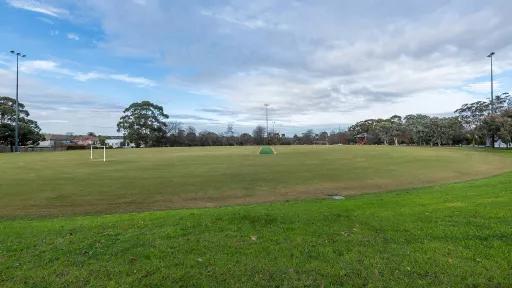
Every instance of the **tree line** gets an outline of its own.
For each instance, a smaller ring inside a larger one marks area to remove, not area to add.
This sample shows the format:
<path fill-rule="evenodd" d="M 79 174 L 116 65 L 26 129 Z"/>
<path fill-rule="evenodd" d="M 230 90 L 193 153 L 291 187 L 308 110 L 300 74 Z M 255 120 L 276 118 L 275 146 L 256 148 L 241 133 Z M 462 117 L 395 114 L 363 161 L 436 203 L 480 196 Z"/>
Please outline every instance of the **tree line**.
<path fill-rule="evenodd" d="M 474 145 L 485 145 L 494 147 L 495 141 L 499 140 L 509 147 L 512 143 L 512 102 L 508 92 L 495 96 L 494 101 L 478 101 L 462 105 L 459 109 L 454 111 L 456 116 L 444 117 L 436 117 L 420 114 L 413 114 L 403 117 L 396 115 L 386 119 L 368 119 L 352 125 L 348 130 L 352 137 L 360 139 L 364 137 L 364 141 L 370 144 L 392 144 L 397 145 L 401 144 L 420 145 Z"/>
<path fill-rule="evenodd" d="M 162 106 L 146 101 L 133 103 L 125 109 L 117 125 L 118 131 L 123 134 L 125 141 L 139 147 L 178 146 L 223 146 L 256 145 L 268 144 L 273 145 L 314 144 L 319 141 L 333 144 L 343 142 L 348 143 L 346 137 L 346 133 L 335 132 L 315 134 L 313 130 L 309 130 L 299 135 L 288 137 L 284 134 L 271 131 L 268 132 L 268 138 L 266 129 L 260 125 L 256 126 L 251 133 L 246 133 L 236 134 L 232 124 L 228 124 L 225 131 L 221 133 L 217 133 L 210 131 L 198 131 L 192 126 L 184 127 L 182 123 L 175 121 L 169 121 L 169 115 L 165 113 Z"/>
<path fill-rule="evenodd" d="M 403 117 L 396 115 L 386 119 L 369 119 L 358 122 L 351 126 L 345 131 L 324 131 L 316 134 L 312 129 L 291 137 L 274 131 L 268 131 L 262 126 L 255 127 L 251 133 L 235 133 L 233 125 L 229 124 L 224 132 L 198 131 L 192 126 L 184 127 L 182 123 L 175 121 L 170 121 L 162 106 L 147 101 L 135 102 L 125 109 L 117 125 L 118 132 L 122 133 L 125 141 L 140 147 L 179 146 L 214 146 L 257 145 L 268 144 L 272 145 L 313 144 L 353 144 L 357 143 L 395 145 L 480 145 L 493 146 L 497 139 L 508 146 L 512 146 L 512 99 L 508 92 L 495 96 L 493 101 L 481 101 L 465 104 L 455 111 L 455 116 L 439 117 L 417 114 L 407 115 Z M 8 97 L 0 97 L 0 145 L 13 147 L 15 140 L 15 118 L 16 114 L 15 99 Z M 36 145 L 44 139 L 37 121 L 29 119 L 30 114 L 23 103 L 19 103 L 20 146 Z"/>
<path fill-rule="evenodd" d="M 289 137 L 284 134 L 269 131 L 267 140 L 267 130 L 262 126 L 258 126 L 250 133 L 236 134 L 232 124 L 227 125 L 226 131 L 219 133 L 208 131 L 198 131 L 192 126 L 184 127 L 181 122 L 169 121 L 169 115 L 165 114 L 162 106 L 146 101 L 133 103 L 123 111 L 123 115 L 117 125 L 119 132 L 123 133 L 125 140 L 138 147 L 171 146 L 212 146 L 257 145 L 265 144 L 276 145 L 309 144 L 353 144 L 357 143 L 372 144 L 397 145 L 401 144 L 438 146 L 447 145 L 486 145 L 493 146 L 495 141 L 499 139 L 508 146 L 512 144 L 512 102 L 508 92 L 495 96 L 494 101 L 481 101 L 465 104 L 455 111 L 455 116 L 439 117 L 420 114 L 411 114 L 403 117 L 396 115 L 386 119 L 369 119 L 358 122 L 351 126 L 345 131 L 324 131 L 316 134 L 313 130 L 308 130 L 301 134 Z"/>

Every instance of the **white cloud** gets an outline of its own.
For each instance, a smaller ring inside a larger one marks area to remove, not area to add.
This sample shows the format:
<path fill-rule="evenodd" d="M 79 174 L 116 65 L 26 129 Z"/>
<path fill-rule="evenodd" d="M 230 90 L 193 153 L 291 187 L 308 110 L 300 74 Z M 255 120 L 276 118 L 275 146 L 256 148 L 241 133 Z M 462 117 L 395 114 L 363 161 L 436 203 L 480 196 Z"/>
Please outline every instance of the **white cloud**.
<path fill-rule="evenodd" d="M 465 86 L 488 74 L 489 64 L 486 55 L 491 51 L 497 51 L 496 74 L 512 69 L 512 26 L 508 25 L 508 13 L 512 7 L 510 1 L 496 1 L 489 5 L 476 1 L 469 5 L 464 1 L 417 1 L 389 3 L 385 1 L 321 1 L 313 2 L 257 1 L 247 2 L 225 1 L 203 3 L 203 7 L 177 4 L 166 1 L 149 2 L 145 7 L 126 5 L 121 10 L 115 4 L 97 0 L 92 5 L 101 15 L 101 21 L 106 37 L 101 46 L 120 55 L 147 57 L 168 65 L 174 71 L 195 71 L 169 77 L 169 84 L 199 94 L 219 97 L 226 109 L 237 111 L 235 115 L 216 115 L 217 119 L 235 118 L 239 121 L 257 121 L 261 119 L 262 103 L 272 104 L 274 114 L 280 121 L 304 125 L 321 121 L 344 122 L 395 114 L 389 109 L 396 109 L 395 113 L 450 113 L 465 101 L 486 98 L 488 92 Z"/>
<path fill-rule="evenodd" d="M 116 1 L 90 0 L 81 6 L 102 26 L 102 36 L 97 48 L 116 56 L 128 56 L 165 66 L 175 75 L 169 76 L 171 88 L 180 88 L 219 99 L 219 111 L 210 110 L 206 118 L 251 123 L 260 122 L 263 116 L 262 103 L 271 103 L 273 117 L 282 123 L 293 125 L 350 122 L 373 117 L 384 117 L 394 114 L 450 112 L 465 102 L 487 98 L 489 94 L 488 84 L 482 81 L 488 77 L 489 63 L 485 56 L 491 51 L 496 51 L 495 71 L 497 75 L 512 70 L 512 28 L 508 11 L 512 10 L 512 1 L 500 0 L 485 3 L 475 0 L 419 1 L 248 1 L 208 1 L 191 5 L 185 1 L 123 1 L 123 6 Z M 141 87 L 155 86 L 155 81 L 121 72 L 89 71 L 81 72 L 67 69 L 56 63 L 33 63 L 47 72 L 68 76 L 79 81 L 104 80 L 122 81 Z M 509 88 L 510 77 L 501 76 L 502 81 L 495 86 Z"/>
<path fill-rule="evenodd" d="M 69 33 L 66 35 L 68 39 L 77 41 L 81 39 L 80 38 L 77 34 L 73 33 Z"/>
<path fill-rule="evenodd" d="M 13 7 L 30 11 L 42 14 L 59 18 L 69 15 L 69 13 L 67 10 L 51 6 L 40 1 L 36 0 L 7 0 L 7 3 Z"/>
<path fill-rule="evenodd" d="M 20 65 L 20 71 L 33 74 L 41 72 L 47 72 L 71 77 L 76 80 L 84 82 L 91 80 L 114 80 L 136 85 L 138 87 L 149 87 L 156 86 L 155 82 L 149 79 L 142 77 L 136 77 L 124 74 L 111 73 L 113 74 L 91 71 L 93 72 L 80 72 L 61 67 L 58 63 L 50 60 L 31 60 L 25 61 Z"/>
<path fill-rule="evenodd" d="M 268 28 L 279 28 L 284 29 L 284 26 L 280 26 L 276 24 L 273 24 L 257 16 L 250 17 L 238 15 L 232 12 L 229 6 L 221 11 L 202 10 L 200 14 L 211 17 L 228 22 L 229 23 L 239 25 L 243 27 L 251 29 Z"/>
<path fill-rule="evenodd" d="M 113 75 L 108 75 L 108 78 L 125 82 L 134 84 L 141 87 L 155 86 L 156 84 L 155 82 L 146 78 L 142 77 L 136 77 L 130 76 L 126 74 L 111 74 Z"/>
<path fill-rule="evenodd" d="M 481 94 L 490 93 L 491 88 L 490 81 L 483 81 L 485 82 L 480 82 L 470 83 L 464 86 L 463 89 L 470 92 L 475 93 Z M 494 91 L 498 91 L 502 85 L 500 80 L 495 80 L 494 83 Z"/>
<path fill-rule="evenodd" d="M 91 131 L 105 135 L 116 135 L 115 124 L 122 113 L 123 105 L 111 97 L 111 95 L 100 95 L 80 91 L 70 90 L 63 90 L 53 85 L 49 85 L 30 74 L 28 74 L 20 78 L 20 102 L 24 104 L 30 113 L 30 118 L 39 122 L 43 132 L 58 133 L 72 132 L 77 133 L 85 133 Z M 16 74 L 10 69 L 0 69 L 0 95 L 14 97 L 15 89 Z"/>

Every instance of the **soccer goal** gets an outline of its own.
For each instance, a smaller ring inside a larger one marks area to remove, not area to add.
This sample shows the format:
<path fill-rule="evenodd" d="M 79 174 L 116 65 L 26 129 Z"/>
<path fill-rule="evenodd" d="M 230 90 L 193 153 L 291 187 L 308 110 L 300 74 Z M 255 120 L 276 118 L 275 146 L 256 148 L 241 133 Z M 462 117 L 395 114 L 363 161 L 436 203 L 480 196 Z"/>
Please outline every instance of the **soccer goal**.
<path fill-rule="evenodd" d="M 94 160 L 95 155 L 97 155 L 99 154 L 97 153 L 92 152 L 95 150 L 100 150 L 100 152 L 102 148 L 103 152 L 103 162 L 106 162 L 106 146 L 95 145 L 91 145 L 90 148 L 90 159 L 93 160 Z M 97 157 L 99 156 L 95 156 Z"/>

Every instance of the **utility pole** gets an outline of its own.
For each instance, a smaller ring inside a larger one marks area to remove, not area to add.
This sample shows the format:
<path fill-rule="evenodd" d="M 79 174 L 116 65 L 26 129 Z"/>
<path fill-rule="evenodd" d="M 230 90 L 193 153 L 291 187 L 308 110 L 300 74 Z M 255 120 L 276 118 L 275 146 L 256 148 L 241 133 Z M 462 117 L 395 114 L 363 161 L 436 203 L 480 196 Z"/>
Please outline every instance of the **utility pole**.
<path fill-rule="evenodd" d="M 27 56 L 24 54 L 11 50 L 11 54 L 16 55 L 16 109 L 15 138 L 15 152 L 20 152 L 19 147 L 19 102 L 18 98 L 19 91 L 18 93 L 19 81 L 19 57 L 25 58 Z"/>

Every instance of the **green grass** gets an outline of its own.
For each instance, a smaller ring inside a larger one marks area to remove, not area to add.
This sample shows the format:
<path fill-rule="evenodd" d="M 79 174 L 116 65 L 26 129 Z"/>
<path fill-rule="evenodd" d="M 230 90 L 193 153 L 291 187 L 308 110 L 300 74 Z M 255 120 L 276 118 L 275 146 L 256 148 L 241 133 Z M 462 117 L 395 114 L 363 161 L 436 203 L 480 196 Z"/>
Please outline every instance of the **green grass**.
<path fill-rule="evenodd" d="M 481 180 L 387 193 L 361 195 L 338 201 L 329 199 L 296 201 L 257 205 L 96 216 L 25 220 L 5 220 L 0 223 L 0 287 L 270 287 L 474 287 L 510 287 L 512 283 L 512 172 L 503 175 Z"/>
<path fill-rule="evenodd" d="M 295 146 L 277 148 L 277 154 L 271 157 L 263 157 L 258 154 L 259 147 L 159 148 L 151 149 L 127 149 L 107 151 L 107 163 L 101 161 L 101 151 L 97 151 L 96 161 L 89 160 L 89 151 L 43 153 L 0 154 L 0 218 L 5 218 L 114 213 L 132 211 L 143 211 L 190 207 L 206 207 L 321 197 L 330 194 L 352 195 L 369 192 L 385 191 L 486 177 L 504 172 L 512 168 L 512 158 L 499 154 L 474 151 L 467 149 L 443 148 L 338 146 Z"/>

